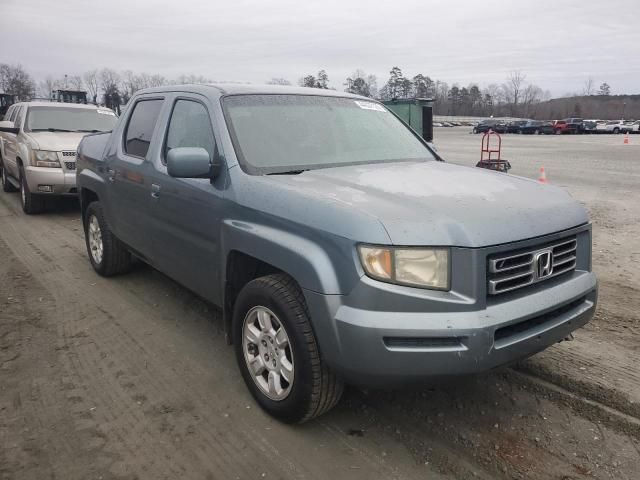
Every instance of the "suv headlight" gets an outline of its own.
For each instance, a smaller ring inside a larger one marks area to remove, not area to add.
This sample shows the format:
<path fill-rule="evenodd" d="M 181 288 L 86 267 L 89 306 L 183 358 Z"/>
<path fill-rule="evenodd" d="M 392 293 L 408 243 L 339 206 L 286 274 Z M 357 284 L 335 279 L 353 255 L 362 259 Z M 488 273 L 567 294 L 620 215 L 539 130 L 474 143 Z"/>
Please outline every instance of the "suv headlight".
<path fill-rule="evenodd" d="M 57 152 L 52 151 L 38 150 L 32 150 L 32 165 L 39 167 L 61 168 L 60 161 L 59 163 Z"/>
<path fill-rule="evenodd" d="M 422 288 L 445 290 L 450 290 L 450 252 L 448 248 L 400 248 L 360 245 L 358 251 L 362 265 L 367 275 L 374 279 L 390 283 Z"/>

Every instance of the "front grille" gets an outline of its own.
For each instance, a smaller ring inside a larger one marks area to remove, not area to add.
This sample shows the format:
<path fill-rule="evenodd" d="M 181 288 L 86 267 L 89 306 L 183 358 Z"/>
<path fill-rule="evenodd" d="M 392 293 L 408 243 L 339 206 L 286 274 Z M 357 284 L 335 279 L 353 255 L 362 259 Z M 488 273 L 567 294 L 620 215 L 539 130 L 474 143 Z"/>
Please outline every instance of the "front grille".
<path fill-rule="evenodd" d="M 63 157 L 74 157 L 76 156 L 76 152 L 74 151 L 63 151 L 62 154 Z"/>
<path fill-rule="evenodd" d="M 489 257 L 488 272 L 488 291 L 490 295 L 500 294 L 540 282 L 574 270 L 576 266 L 576 250 L 577 246 L 576 237 L 567 239 L 530 249 L 500 254 Z"/>
<path fill-rule="evenodd" d="M 76 168 L 76 162 L 64 162 L 65 166 L 67 170 L 75 170 Z"/>

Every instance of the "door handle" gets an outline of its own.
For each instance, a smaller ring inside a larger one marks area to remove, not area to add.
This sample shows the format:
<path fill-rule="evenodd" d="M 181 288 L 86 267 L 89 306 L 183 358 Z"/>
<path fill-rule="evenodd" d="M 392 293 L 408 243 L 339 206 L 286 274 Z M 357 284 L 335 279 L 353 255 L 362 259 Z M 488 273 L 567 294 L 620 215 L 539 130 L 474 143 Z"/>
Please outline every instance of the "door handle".
<path fill-rule="evenodd" d="M 151 183 L 151 196 L 154 198 L 159 198 L 160 195 L 159 194 L 161 188 L 160 185 Z"/>

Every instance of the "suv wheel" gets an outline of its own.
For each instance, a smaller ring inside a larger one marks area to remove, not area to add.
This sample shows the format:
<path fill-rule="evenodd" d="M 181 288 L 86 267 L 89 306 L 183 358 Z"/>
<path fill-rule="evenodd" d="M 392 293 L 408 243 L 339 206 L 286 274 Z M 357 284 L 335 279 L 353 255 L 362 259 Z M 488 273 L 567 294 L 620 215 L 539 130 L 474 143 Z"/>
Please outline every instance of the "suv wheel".
<path fill-rule="evenodd" d="M 2 188 L 4 192 L 15 192 L 16 190 L 14 186 L 10 182 L 7 177 L 7 174 L 3 164 L 0 161 L 0 183 L 2 184 Z"/>
<path fill-rule="evenodd" d="M 32 194 L 29 189 L 26 179 L 25 173 L 23 168 L 20 168 L 20 187 L 21 203 L 23 211 L 27 214 L 36 214 L 41 212 L 44 208 L 44 200 L 41 196 Z"/>
<path fill-rule="evenodd" d="M 617 127 L 616 126 L 613 130 L 614 135 L 615 134 L 619 134 L 620 133 L 620 129 Z"/>
<path fill-rule="evenodd" d="M 330 410 L 339 400 L 343 391 L 343 383 L 322 361 L 302 292 L 293 279 L 284 274 L 273 274 L 253 280 L 242 289 L 235 303 L 233 318 L 233 338 L 237 361 L 246 385 L 260 406 L 271 415 L 287 423 L 303 423 Z"/>
<path fill-rule="evenodd" d="M 113 234 L 110 230 L 104 216 L 101 204 L 98 201 L 90 203 L 86 210 L 84 220 L 85 236 L 85 240 L 90 261 L 95 271 L 102 276 L 112 276 L 120 273 L 124 273 L 130 269 L 132 261 L 131 253 L 127 249 Z"/>

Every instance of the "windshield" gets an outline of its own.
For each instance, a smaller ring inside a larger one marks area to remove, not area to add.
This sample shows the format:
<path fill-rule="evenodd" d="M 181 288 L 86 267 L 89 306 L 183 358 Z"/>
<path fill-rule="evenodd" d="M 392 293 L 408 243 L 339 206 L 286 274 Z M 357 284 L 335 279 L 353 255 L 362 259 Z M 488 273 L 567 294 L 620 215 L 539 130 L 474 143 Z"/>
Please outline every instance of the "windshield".
<path fill-rule="evenodd" d="M 117 118 L 114 112 L 108 109 L 100 108 L 95 109 L 81 108 L 49 107 L 30 107 L 28 113 L 24 130 L 33 132 L 42 131 L 61 131 L 84 132 L 98 132 L 111 131 L 116 122 Z"/>
<path fill-rule="evenodd" d="M 380 104 L 374 102 L 348 98 L 299 95 L 240 95 L 223 98 L 226 119 L 241 166 L 249 174 L 280 173 L 348 165 L 415 160 L 435 160 L 433 154 L 406 126 Z"/>

